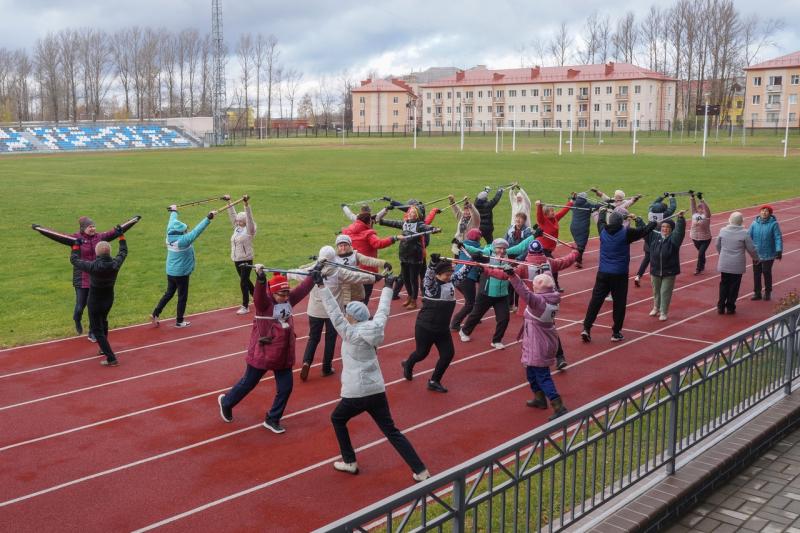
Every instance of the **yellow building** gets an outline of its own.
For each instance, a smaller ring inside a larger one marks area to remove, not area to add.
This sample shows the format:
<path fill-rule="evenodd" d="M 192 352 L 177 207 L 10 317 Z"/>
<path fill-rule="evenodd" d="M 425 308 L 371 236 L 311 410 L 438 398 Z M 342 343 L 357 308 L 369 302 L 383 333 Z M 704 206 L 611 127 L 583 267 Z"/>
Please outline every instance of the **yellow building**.
<path fill-rule="evenodd" d="M 230 107 L 227 112 L 229 129 L 237 129 L 235 130 L 249 129 L 253 128 L 255 123 L 255 116 L 254 109 L 250 107 L 246 108 L 236 108 Z"/>
<path fill-rule="evenodd" d="M 770 127 L 785 126 L 788 118 L 789 127 L 798 127 L 798 94 L 800 94 L 800 51 L 798 51 L 745 68 L 746 74 L 746 87 L 744 107 L 744 117 L 745 125 L 749 127 Z"/>

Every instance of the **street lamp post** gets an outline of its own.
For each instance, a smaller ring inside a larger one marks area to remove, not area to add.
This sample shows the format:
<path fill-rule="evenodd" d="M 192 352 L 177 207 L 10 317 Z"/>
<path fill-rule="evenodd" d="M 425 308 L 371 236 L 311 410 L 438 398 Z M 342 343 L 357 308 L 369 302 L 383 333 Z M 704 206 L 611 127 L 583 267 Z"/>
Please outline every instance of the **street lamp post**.
<path fill-rule="evenodd" d="M 704 110 L 704 130 L 702 150 L 702 157 L 705 158 L 706 154 L 706 147 L 708 131 L 708 106 L 709 108 L 708 100 L 709 92 L 704 94 L 705 99 Z"/>
<path fill-rule="evenodd" d="M 789 121 L 790 114 L 789 111 L 791 106 L 793 102 L 791 96 L 798 97 L 795 95 L 787 95 L 787 101 L 786 122 L 784 144 L 784 150 L 783 157 L 786 158 L 788 153 L 788 143 Z"/>

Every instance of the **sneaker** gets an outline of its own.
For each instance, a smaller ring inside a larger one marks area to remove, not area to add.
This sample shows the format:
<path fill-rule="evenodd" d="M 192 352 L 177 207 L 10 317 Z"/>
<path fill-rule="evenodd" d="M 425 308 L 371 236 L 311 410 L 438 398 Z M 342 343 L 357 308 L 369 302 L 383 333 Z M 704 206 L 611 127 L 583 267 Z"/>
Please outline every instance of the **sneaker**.
<path fill-rule="evenodd" d="M 328 377 L 333 375 L 336 373 L 334 369 L 332 368 L 328 369 L 322 369 L 321 373 L 322 377 Z"/>
<path fill-rule="evenodd" d="M 442 393 L 447 393 L 448 389 L 443 386 L 438 382 L 433 380 L 429 380 L 427 384 L 427 388 L 432 391 Z"/>
<path fill-rule="evenodd" d="M 558 288 L 556 289 L 558 293 L 563 293 L 566 291 L 562 288 L 560 287 L 556 287 Z"/>
<path fill-rule="evenodd" d="M 185 328 L 190 326 L 191 322 L 187 321 L 182 321 L 184 322 L 177 322 L 175 325 L 176 328 Z"/>
<path fill-rule="evenodd" d="M 93 333 L 91 332 L 90 332 L 87 337 L 88 340 L 93 343 L 96 343 L 97 341 Z"/>
<path fill-rule="evenodd" d="M 281 434 L 285 432 L 285 428 L 268 418 L 264 420 L 263 426 L 266 428 L 277 434 Z"/>
<path fill-rule="evenodd" d="M 152 314 L 151 313 L 150 320 L 151 324 L 155 327 L 158 327 L 159 325 L 159 319 L 158 315 Z"/>
<path fill-rule="evenodd" d="M 611 342 L 619 342 L 623 340 L 624 338 L 624 336 L 620 333 L 612 333 L 611 339 Z"/>
<path fill-rule="evenodd" d="M 460 329 L 459 332 L 459 336 L 461 341 L 464 342 L 470 342 L 471 339 L 469 335 L 466 334 L 463 330 L 464 329 Z"/>
<path fill-rule="evenodd" d="M 700 270 L 695 270 L 694 275 L 696 276 L 700 275 L 702 271 Z"/>
<path fill-rule="evenodd" d="M 612 295 L 609 294 L 605 299 L 605 301 L 609 302 L 613 302 L 613 298 Z"/>
<path fill-rule="evenodd" d="M 749 299 L 752 301 L 757 301 L 762 300 L 762 297 L 760 293 L 756 293 Z"/>
<path fill-rule="evenodd" d="M 357 462 L 348 463 L 343 461 L 337 461 L 333 463 L 334 469 L 338 471 L 343 472 L 349 473 L 354 475 L 359 473 Z"/>
<path fill-rule="evenodd" d="M 409 381 L 413 380 L 413 369 L 408 365 L 408 361 L 407 360 L 403 360 L 400 364 L 403 369 L 403 375 L 405 379 Z"/>
<path fill-rule="evenodd" d="M 425 480 L 431 477 L 431 476 L 430 472 L 426 469 L 421 472 L 412 474 L 412 479 L 413 477 L 414 481 L 420 482 Z"/>
<path fill-rule="evenodd" d="M 669 318 L 668 317 L 666 314 L 662 313 L 659 316 L 659 321 L 665 321 Z"/>
<path fill-rule="evenodd" d="M 723 308 L 717 308 L 717 310 L 718 314 L 723 315 L 725 314 L 725 309 Z"/>
<path fill-rule="evenodd" d="M 509 312 L 511 313 L 515 313 L 518 309 L 518 307 L 516 306 L 512 306 L 509 308 Z"/>
<path fill-rule="evenodd" d="M 300 371 L 300 378 L 303 382 L 307 380 L 310 368 L 310 364 L 306 362 L 304 362 Z"/>
<path fill-rule="evenodd" d="M 505 345 L 501 342 L 493 342 L 490 344 L 493 348 L 501 350 L 505 348 Z"/>
<path fill-rule="evenodd" d="M 248 307 L 242 305 L 236 313 L 238 315 L 242 315 L 250 313 Z"/>
<path fill-rule="evenodd" d="M 641 287 L 641 282 L 640 284 L 641 277 L 637 275 L 637 276 L 634 277 L 634 284 L 637 288 L 640 287 Z"/>
<path fill-rule="evenodd" d="M 576 262 L 575 264 L 576 268 L 581 269 L 583 268 L 583 266 L 581 262 Z"/>
<path fill-rule="evenodd" d="M 562 370 L 568 366 L 568 364 L 564 356 L 562 355 L 557 355 L 556 358 L 556 369 L 558 370 Z"/>
<path fill-rule="evenodd" d="M 103 366 L 114 367 L 118 366 L 119 363 L 117 359 L 107 360 L 108 359 L 101 361 L 101 365 Z"/>
<path fill-rule="evenodd" d="M 220 415 L 223 421 L 229 423 L 233 421 L 232 408 L 228 407 L 224 407 L 223 402 L 224 397 L 225 399 L 225 394 L 220 394 L 218 397 L 218 403 L 220 410 Z"/>
<path fill-rule="evenodd" d="M 591 342 L 591 336 L 589 331 L 587 330 L 583 330 L 580 335 L 581 335 L 581 338 L 584 343 L 588 343 Z"/>
<path fill-rule="evenodd" d="M 659 314 L 659 312 L 658 308 L 654 307 L 654 309 L 653 307 L 649 313 L 649 316 L 654 317 Z"/>

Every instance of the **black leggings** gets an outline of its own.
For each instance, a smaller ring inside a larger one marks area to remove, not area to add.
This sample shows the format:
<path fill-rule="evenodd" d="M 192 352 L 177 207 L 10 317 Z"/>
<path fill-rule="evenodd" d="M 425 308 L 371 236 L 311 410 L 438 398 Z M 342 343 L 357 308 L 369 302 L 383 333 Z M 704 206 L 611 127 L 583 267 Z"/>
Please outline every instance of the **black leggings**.
<path fill-rule="evenodd" d="M 75 287 L 76 298 L 73 315 L 73 319 L 76 324 L 80 323 L 82 320 L 83 312 L 87 305 L 88 298 L 89 292 L 89 288 L 83 288 Z"/>
<path fill-rule="evenodd" d="M 464 305 L 453 317 L 451 323 L 451 329 L 460 329 L 462 321 L 473 310 L 476 297 L 477 285 L 477 281 L 465 277 L 456 287 L 464 297 Z"/>
<path fill-rule="evenodd" d="M 152 313 L 158 318 L 166 305 L 172 298 L 177 290 L 178 296 L 176 323 L 180 323 L 184 321 L 184 315 L 188 299 L 189 279 L 190 275 L 182 276 L 172 276 L 168 275 L 167 280 L 168 284 L 167 289 Z"/>
<path fill-rule="evenodd" d="M 507 295 L 494 297 L 485 294 L 479 291 L 474 308 L 467 318 L 461 330 L 467 335 L 470 335 L 474 329 L 489 309 L 494 307 L 496 324 L 495 330 L 492 341 L 494 343 L 500 343 L 509 323 L 510 317 Z"/>
<path fill-rule="evenodd" d="M 401 275 L 408 297 L 414 300 L 418 298 L 419 292 L 419 278 L 422 264 L 416 263 L 409 263 L 401 262 Z"/>
<path fill-rule="evenodd" d="M 440 382 L 445 372 L 453 358 L 455 350 L 450 331 L 446 329 L 438 331 L 430 330 L 417 324 L 415 326 L 415 337 L 416 345 L 415 350 L 409 357 L 406 363 L 410 371 L 413 370 L 413 366 L 417 363 L 427 358 L 433 345 L 435 345 L 439 353 L 439 358 L 437 362 L 431 378 L 432 381 Z"/>
<path fill-rule="evenodd" d="M 106 356 L 108 361 L 113 361 L 116 357 L 107 339 L 108 331 L 108 315 L 113 305 L 114 299 L 114 292 L 113 288 L 96 289 L 96 288 L 89 291 L 88 304 L 88 311 L 90 323 L 90 329 L 96 340 L 101 351 Z"/>
<path fill-rule="evenodd" d="M 327 373 L 331 370 L 337 336 L 337 333 L 330 319 L 309 316 L 309 334 L 303 358 L 303 362 L 312 365 L 316 350 L 322 337 L 323 326 L 325 330 L 325 336 L 322 367 L 322 371 Z"/>
<path fill-rule="evenodd" d="M 254 286 L 250 279 L 251 268 L 242 268 L 243 265 L 252 266 L 252 260 L 246 260 L 242 261 L 235 261 L 234 264 L 240 279 L 240 287 L 242 295 L 242 307 L 248 307 L 249 303 L 249 296 L 253 295 Z"/>
<path fill-rule="evenodd" d="M 738 295 L 742 278 L 742 274 L 734 274 L 722 272 L 720 276 L 719 295 L 717 306 L 718 310 L 721 312 L 726 310 L 731 313 L 735 312 Z"/>
<path fill-rule="evenodd" d="M 697 260 L 696 271 L 700 272 L 704 271 L 706 260 L 706 252 L 712 240 L 694 240 L 693 238 L 693 243 L 698 252 L 698 256 Z"/>
<path fill-rule="evenodd" d="M 767 294 L 772 293 L 772 269 L 774 260 L 766 260 L 753 264 L 754 284 L 754 293 L 760 296 L 762 289 L 762 275 L 763 273 L 764 289 Z"/>

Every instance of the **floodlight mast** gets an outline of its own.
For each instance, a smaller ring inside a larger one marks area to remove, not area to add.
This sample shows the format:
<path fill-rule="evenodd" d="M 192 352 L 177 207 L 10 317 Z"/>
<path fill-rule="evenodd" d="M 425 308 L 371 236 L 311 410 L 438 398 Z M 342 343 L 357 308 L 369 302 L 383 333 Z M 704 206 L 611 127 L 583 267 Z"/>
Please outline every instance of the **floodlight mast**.
<path fill-rule="evenodd" d="M 225 140 L 225 133 L 227 121 L 226 104 L 225 55 L 223 35 L 223 25 L 221 7 L 221 0 L 212 0 L 212 35 L 213 57 L 213 74 L 214 78 L 212 106 L 214 137 L 214 145 L 222 145 Z"/>

